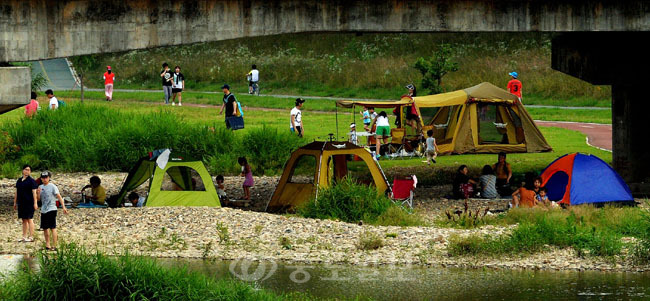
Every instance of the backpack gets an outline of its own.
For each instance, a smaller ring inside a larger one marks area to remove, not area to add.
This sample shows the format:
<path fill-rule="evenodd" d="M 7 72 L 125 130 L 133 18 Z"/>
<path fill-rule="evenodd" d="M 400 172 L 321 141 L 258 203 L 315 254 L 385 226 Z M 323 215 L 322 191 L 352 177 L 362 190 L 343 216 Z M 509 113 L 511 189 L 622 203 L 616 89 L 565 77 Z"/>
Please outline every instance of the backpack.
<path fill-rule="evenodd" d="M 66 103 L 64 101 L 60 100 L 57 99 L 58 103 L 58 107 L 60 108 L 61 107 L 65 107 L 66 105 Z"/>
<path fill-rule="evenodd" d="M 235 101 L 237 102 L 237 109 L 236 116 L 240 117 L 244 117 L 244 113 L 242 109 L 241 104 L 239 101 Z"/>

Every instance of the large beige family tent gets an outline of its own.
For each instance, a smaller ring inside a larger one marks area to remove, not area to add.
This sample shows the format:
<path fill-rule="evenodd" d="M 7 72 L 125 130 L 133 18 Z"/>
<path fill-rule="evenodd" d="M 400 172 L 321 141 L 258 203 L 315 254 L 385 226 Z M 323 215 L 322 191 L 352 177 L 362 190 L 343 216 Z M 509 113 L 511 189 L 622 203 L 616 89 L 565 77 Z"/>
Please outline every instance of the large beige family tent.
<path fill-rule="evenodd" d="M 411 129 L 403 123 L 399 126 L 416 133 L 426 135 L 427 130 L 433 130 L 440 153 L 445 154 L 516 152 L 537 152 L 550 151 L 551 148 L 529 114 L 516 96 L 489 83 L 485 82 L 475 86 L 461 90 L 451 92 L 412 98 L 405 97 L 398 101 L 390 102 L 366 102 L 338 101 L 337 106 L 349 108 L 356 106 L 373 106 L 377 108 L 400 107 L 399 116 L 391 116 L 403 120 L 413 105 L 418 113 L 418 129 Z"/>
<path fill-rule="evenodd" d="M 300 148 L 292 153 L 286 164 L 281 178 L 267 207 L 267 212 L 280 212 L 290 210 L 309 200 L 314 195 L 317 199 L 319 188 L 325 188 L 348 176 L 357 181 L 376 187 L 379 193 L 383 194 L 390 188 L 380 167 L 368 151 L 349 142 L 323 142 L 315 141 Z"/>
<path fill-rule="evenodd" d="M 189 158 L 183 154 L 171 153 L 166 163 L 162 168 L 160 164 L 156 162 L 156 158 L 144 157 L 139 160 L 130 171 L 119 193 L 117 204 L 121 204 L 128 193 L 134 190 L 145 182 L 149 180 L 149 188 L 145 206 L 203 206 L 220 207 L 220 201 L 211 177 L 202 161 Z"/>

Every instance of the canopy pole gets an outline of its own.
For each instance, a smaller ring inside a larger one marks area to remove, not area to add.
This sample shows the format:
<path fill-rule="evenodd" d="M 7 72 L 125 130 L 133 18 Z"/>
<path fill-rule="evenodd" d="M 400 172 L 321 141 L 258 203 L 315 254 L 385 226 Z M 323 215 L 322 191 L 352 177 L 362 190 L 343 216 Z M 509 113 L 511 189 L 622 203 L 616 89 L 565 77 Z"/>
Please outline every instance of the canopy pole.
<path fill-rule="evenodd" d="M 338 106 L 335 107 L 336 117 L 336 133 L 337 133 L 336 135 L 338 140 L 339 133 L 338 124 Z"/>

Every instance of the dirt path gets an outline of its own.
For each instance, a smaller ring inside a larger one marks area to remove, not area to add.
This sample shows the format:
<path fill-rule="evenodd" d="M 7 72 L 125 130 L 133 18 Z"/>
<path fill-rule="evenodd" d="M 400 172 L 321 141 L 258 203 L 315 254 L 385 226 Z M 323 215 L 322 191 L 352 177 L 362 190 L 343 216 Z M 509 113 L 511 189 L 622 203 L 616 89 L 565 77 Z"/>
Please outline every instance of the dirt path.
<path fill-rule="evenodd" d="M 603 150 L 612 151 L 612 124 L 606 124 L 583 123 L 571 122 L 545 121 L 536 120 L 537 126 L 552 127 L 558 127 L 581 132 L 587 135 L 587 144 Z"/>

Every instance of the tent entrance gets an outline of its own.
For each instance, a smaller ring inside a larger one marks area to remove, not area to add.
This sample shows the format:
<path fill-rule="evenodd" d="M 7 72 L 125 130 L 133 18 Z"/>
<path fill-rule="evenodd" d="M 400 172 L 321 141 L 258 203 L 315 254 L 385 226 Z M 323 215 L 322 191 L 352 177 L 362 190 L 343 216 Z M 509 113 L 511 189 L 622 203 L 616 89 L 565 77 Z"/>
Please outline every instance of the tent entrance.
<path fill-rule="evenodd" d="M 476 103 L 476 118 L 478 133 L 478 145 L 493 145 L 497 144 L 508 145 L 515 145 L 523 143 L 525 139 L 521 121 L 518 115 L 508 106 L 492 103 Z"/>
<path fill-rule="evenodd" d="M 163 178 L 160 191 L 206 191 L 205 186 L 199 173 L 195 169 L 185 166 L 174 166 L 167 169 Z"/>
<path fill-rule="evenodd" d="M 548 191 L 548 196 L 549 200 L 555 201 L 559 201 L 563 199 L 569 182 L 569 178 L 568 174 L 562 171 L 557 171 L 559 172 L 554 173 L 551 177 L 547 182 L 545 186 Z"/>

